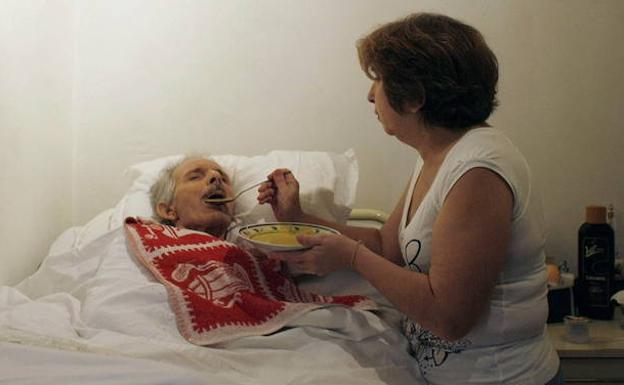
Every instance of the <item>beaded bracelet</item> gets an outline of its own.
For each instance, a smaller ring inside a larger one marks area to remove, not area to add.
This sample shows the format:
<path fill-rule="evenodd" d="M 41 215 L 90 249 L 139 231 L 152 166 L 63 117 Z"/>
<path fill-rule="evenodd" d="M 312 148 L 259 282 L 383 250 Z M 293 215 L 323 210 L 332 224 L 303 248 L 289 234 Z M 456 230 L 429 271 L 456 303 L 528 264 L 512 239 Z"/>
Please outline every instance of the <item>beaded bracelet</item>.
<path fill-rule="evenodd" d="M 351 259 L 350 267 L 353 269 L 355 268 L 355 262 L 359 248 L 362 244 L 363 242 L 360 240 L 358 240 L 355 246 Z"/>

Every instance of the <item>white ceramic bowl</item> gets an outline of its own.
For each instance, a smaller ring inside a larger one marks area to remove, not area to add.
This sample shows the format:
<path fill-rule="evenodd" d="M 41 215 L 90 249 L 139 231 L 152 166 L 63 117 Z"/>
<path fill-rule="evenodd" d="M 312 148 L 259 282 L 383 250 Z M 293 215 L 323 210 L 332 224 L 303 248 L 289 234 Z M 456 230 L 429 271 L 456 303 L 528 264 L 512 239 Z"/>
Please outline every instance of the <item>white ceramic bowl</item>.
<path fill-rule="evenodd" d="M 265 252 L 305 250 L 307 247 L 302 245 L 297 241 L 296 236 L 300 234 L 314 235 L 325 234 L 339 234 L 339 232 L 331 228 L 314 224 L 291 222 L 273 222 L 269 223 L 258 224 L 245 226 L 239 229 L 239 236 L 253 247 Z"/>

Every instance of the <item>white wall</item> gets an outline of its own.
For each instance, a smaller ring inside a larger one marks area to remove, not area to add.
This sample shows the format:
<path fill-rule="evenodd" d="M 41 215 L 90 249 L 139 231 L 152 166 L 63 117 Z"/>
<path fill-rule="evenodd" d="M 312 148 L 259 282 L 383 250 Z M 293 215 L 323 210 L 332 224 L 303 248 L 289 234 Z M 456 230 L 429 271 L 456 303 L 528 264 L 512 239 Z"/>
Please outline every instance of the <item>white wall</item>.
<path fill-rule="evenodd" d="M 111 7 L 109 1 L 77 3 L 75 124 L 77 132 L 76 221 L 83 221 L 100 209 L 114 204 L 127 182 L 118 176 L 129 163 L 165 154 L 202 150 L 215 153 L 256 154 L 274 149 L 343 150 L 355 146 L 365 171 L 384 184 L 390 184 L 391 195 L 369 191 L 376 181 L 365 178 L 360 198 L 363 204 L 386 207 L 385 201 L 402 188 L 409 167 L 388 174 L 384 171 L 399 164 L 412 164 L 412 155 L 382 134 L 365 99 L 368 82 L 361 72 L 356 59 L 354 41 L 375 23 L 407 12 L 409 2 L 396 3 L 386 17 L 379 14 L 379 2 L 371 1 L 189 1 L 172 8 L 169 1 L 125 1 Z M 372 155 L 381 149 L 391 149 L 396 157 L 375 159 Z M 383 147 L 370 146 L 382 141 Z"/>
<path fill-rule="evenodd" d="M 523 2 L 514 2 L 512 6 L 500 6 L 500 15 L 486 32 L 500 56 L 502 78 L 500 89 L 501 108 L 492 121 L 503 128 L 526 155 L 543 192 L 545 217 L 549 226 L 547 254 L 556 260 L 567 259 L 573 261 L 572 266 L 576 268 L 578 228 L 585 218 L 584 206 L 593 203 L 615 205 L 619 219 L 618 240 L 624 255 L 624 175 L 622 168 L 624 161 L 624 80 L 622 73 L 624 58 L 624 1 L 534 1 L 525 6 Z"/>
<path fill-rule="evenodd" d="M 70 116 L 71 96 L 71 9 L 69 1 L 16 1 L 2 1 L 0 8 L 0 215 L 0 284 L 13 284 L 26 275 L 32 273 L 54 238 L 71 223 L 71 152 L 72 148 Z"/>
<path fill-rule="evenodd" d="M 500 107 L 490 121 L 506 132 L 525 153 L 542 188 L 550 236 L 546 250 L 554 259 L 568 258 L 575 266 L 577 229 L 583 218 L 583 205 L 590 203 L 615 203 L 619 215 L 624 215 L 624 182 L 617 167 L 624 163 L 622 126 L 624 81 L 620 74 L 624 56 L 624 2 L 617 0 L 527 0 L 523 1 L 407 0 L 326 0 L 304 1 L 276 0 L 212 0 L 175 2 L 160 0 L 95 0 L 71 2 L 74 44 L 71 119 L 75 140 L 72 222 L 80 225 L 98 212 L 115 204 L 129 183 L 121 175 L 128 164 L 163 155 L 197 150 L 210 152 L 253 155 L 275 149 L 327 150 L 342 151 L 353 146 L 362 166 L 357 205 L 390 210 L 410 176 L 414 153 L 383 133 L 365 98 L 370 83 L 359 69 L 354 46 L 356 39 L 379 24 L 418 10 L 442 12 L 461 19 L 479 28 L 499 57 L 501 70 Z M 51 18 L 33 29 L 58 27 L 57 33 L 47 37 L 53 49 L 37 47 L 32 41 L 11 41 L 15 49 L 39 49 L 39 59 L 63 57 L 65 38 L 54 38 L 71 27 L 66 2 L 54 2 Z M 61 93 L 47 87 L 32 87 L 18 104 L 23 109 L 29 98 L 46 99 L 46 95 L 66 95 L 66 89 Z M 28 119 L 59 123 L 60 118 L 49 110 L 27 109 Z M 67 78 L 68 67 L 57 65 L 45 70 L 59 81 Z M 45 65 L 34 62 L 13 72 L 41 74 Z M 22 159 L 30 161 L 27 149 L 14 148 Z M 40 145 L 49 147 L 61 140 L 52 137 Z M 21 38 L 19 34 L 2 32 L 7 40 Z M 30 1 L 28 9 L 47 2 Z"/>

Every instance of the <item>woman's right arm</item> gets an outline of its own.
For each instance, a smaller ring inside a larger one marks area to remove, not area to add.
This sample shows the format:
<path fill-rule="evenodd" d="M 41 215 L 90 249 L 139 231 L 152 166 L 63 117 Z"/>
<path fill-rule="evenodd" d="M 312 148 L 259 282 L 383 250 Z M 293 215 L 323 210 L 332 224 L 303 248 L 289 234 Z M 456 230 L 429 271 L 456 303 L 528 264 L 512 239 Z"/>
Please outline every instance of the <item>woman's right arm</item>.
<path fill-rule="evenodd" d="M 293 174 L 287 169 L 277 169 L 268 176 L 268 182 L 260 186 L 258 190 L 258 200 L 260 204 L 270 203 L 277 221 L 312 223 L 331 227 L 350 238 L 362 241 L 366 247 L 398 265 L 403 265 L 398 238 L 398 232 L 402 214 L 402 210 L 405 197 L 405 192 L 399 202 L 381 229 L 368 228 L 341 224 L 324 220 L 315 216 L 302 211 L 299 199 L 299 184 Z"/>

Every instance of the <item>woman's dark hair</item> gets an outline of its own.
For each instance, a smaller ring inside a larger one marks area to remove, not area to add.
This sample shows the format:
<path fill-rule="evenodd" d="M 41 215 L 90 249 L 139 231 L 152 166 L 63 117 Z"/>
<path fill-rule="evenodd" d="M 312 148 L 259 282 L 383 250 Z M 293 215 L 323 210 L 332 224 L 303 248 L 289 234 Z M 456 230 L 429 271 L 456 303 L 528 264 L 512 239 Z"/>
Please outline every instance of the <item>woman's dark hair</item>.
<path fill-rule="evenodd" d="M 498 75 L 498 61 L 478 30 L 448 16 L 418 12 L 400 20 L 383 25 L 358 41 L 357 46 L 361 67 L 370 79 L 381 79 L 391 107 L 402 114 L 408 105 L 422 105 L 420 111 L 425 123 L 430 126 L 441 126 L 450 129 L 463 129 L 485 122 L 498 103 L 496 98 Z"/>

